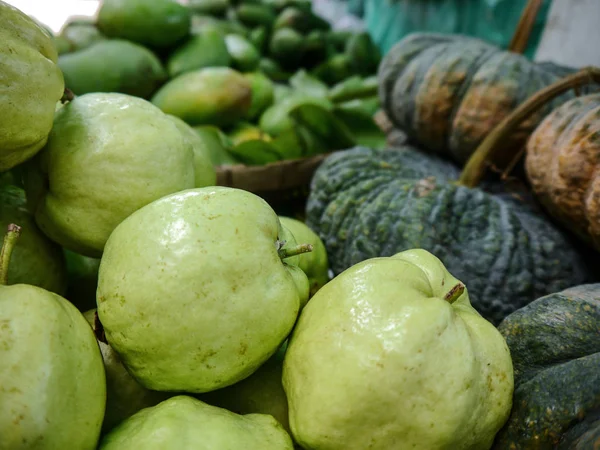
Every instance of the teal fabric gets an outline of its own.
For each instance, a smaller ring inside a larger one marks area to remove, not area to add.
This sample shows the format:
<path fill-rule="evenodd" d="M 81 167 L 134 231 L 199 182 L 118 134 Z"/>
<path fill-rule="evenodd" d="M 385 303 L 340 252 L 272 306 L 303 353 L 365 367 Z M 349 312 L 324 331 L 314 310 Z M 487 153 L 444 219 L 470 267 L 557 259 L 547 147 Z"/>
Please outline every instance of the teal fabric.
<path fill-rule="evenodd" d="M 408 34 L 414 32 L 429 32 L 462 34 L 483 39 L 502 48 L 508 47 L 527 0 L 348 0 L 348 11 L 361 18 L 372 37 L 383 53 L 387 52 L 394 44 Z M 533 58 L 544 28 L 552 0 L 544 0 L 524 55 Z"/>

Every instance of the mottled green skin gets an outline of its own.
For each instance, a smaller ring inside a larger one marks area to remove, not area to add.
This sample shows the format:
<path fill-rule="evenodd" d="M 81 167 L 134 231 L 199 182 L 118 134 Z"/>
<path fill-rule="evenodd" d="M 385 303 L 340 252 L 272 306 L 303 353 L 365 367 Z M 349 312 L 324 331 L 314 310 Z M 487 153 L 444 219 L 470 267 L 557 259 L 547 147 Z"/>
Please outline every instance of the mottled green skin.
<path fill-rule="evenodd" d="M 561 441 L 561 437 L 589 414 L 600 409 L 600 284 L 589 284 L 574 287 L 564 291 L 542 297 L 508 316 L 498 327 L 510 348 L 514 366 L 516 387 L 513 410 L 505 428 L 496 436 L 495 450 L 528 449 L 553 449 Z M 575 430 L 576 439 L 591 429 L 591 424 L 589 430 Z"/>
<path fill-rule="evenodd" d="M 160 48 L 169 47 L 185 37 L 189 34 L 191 23 L 191 14 L 187 7 L 174 0 L 103 0 L 97 19 L 97 26 L 106 36 L 125 39 L 151 47 Z"/>
<path fill-rule="evenodd" d="M 490 321 L 497 324 L 508 314 L 541 296 L 587 280 L 589 274 L 569 241 L 542 216 L 532 212 L 530 206 L 505 196 L 491 195 L 480 189 L 468 189 L 449 182 L 457 177 L 457 169 L 450 164 L 409 147 L 380 151 L 360 147 L 332 155 L 321 165 L 314 176 L 307 206 L 307 224 L 318 233 L 325 244 L 332 271 L 337 274 L 354 264 L 372 257 L 389 256 L 409 248 L 424 248 L 439 257 L 449 269 L 469 287 L 475 308 Z"/>
<path fill-rule="evenodd" d="M 56 102 L 62 97 L 64 90 L 64 82 L 62 74 L 57 65 L 57 51 L 49 34 L 28 16 L 13 6 L 0 1 L 0 68 L 0 105 L 2 105 L 2 118 L 0 122 L 0 172 L 10 169 L 35 155 L 45 144 L 52 126 Z"/>
<path fill-rule="evenodd" d="M 386 54 L 379 68 L 379 92 L 383 108 L 392 122 L 399 128 L 404 130 L 422 147 L 434 152 L 447 154 L 460 163 L 464 163 L 487 134 L 518 105 L 537 91 L 558 80 L 561 71 L 537 65 L 519 54 L 504 51 L 478 39 L 457 35 L 443 35 L 432 33 L 414 33 L 399 42 Z M 507 151 L 520 144 L 548 112 L 556 105 L 571 97 L 573 93 L 567 93 L 550 103 L 523 123 L 518 131 L 505 140 Z"/>
<path fill-rule="evenodd" d="M 40 288 L 24 284 L 0 287 L 0 393 L 0 450 L 64 450 L 68 449 L 89 450 L 96 449 L 105 409 L 106 389 L 102 358 L 93 333 L 82 314 L 64 298 Z"/>
<path fill-rule="evenodd" d="M 212 406 L 188 396 L 180 395 L 164 401 L 156 406 L 142 410 L 124 422 L 105 437 L 99 446 L 99 450 L 239 450 L 293 450 L 292 440 L 272 416 L 261 414 L 251 414 L 242 416 L 220 408 Z"/>
<path fill-rule="evenodd" d="M 557 450 L 597 450 L 600 446 L 600 408 L 586 415 L 588 416 L 582 421 L 578 423 L 565 433 L 562 438 Z"/>
<path fill-rule="evenodd" d="M 13 186 L 2 186 L 0 190 L 0 233 L 4 234 L 9 224 L 14 223 L 20 226 L 22 231 L 13 251 L 8 273 L 8 281 L 10 285 L 23 283 L 40 287 L 63 296 L 67 286 L 67 273 L 61 248 L 45 236 L 36 224 L 33 216 L 26 208 L 25 192 L 20 188 Z"/>
<path fill-rule="evenodd" d="M 118 92 L 145 98 L 149 98 L 167 78 L 166 72 L 157 56 L 145 47 L 129 41 L 118 39 L 106 39 L 93 44 L 82 50 L 59 56 L 58 64 L 64 75 L 66 85 L 74 94 L 79 95 L 94 92 Z"/>

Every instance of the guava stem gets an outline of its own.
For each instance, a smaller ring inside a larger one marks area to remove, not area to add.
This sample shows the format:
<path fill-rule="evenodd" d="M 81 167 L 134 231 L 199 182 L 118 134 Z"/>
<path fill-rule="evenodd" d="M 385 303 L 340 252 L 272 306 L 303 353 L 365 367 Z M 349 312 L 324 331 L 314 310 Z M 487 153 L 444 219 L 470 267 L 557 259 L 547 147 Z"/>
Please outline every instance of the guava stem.
<path fill-rule="evenodd" d="M 280 248 L 278 251 L 280 258 L 283 259 L 299 255 L 305 253 L 313 251 L 313 246 L 310 244 L 301 244 L 294 247 L 288 248 Z"/>
<path fill-rule="evenodd" d="M 74 93 L 69 89 L 65 87 L 63 95 L 60 101 L 64 104 L 64 103 L 72 101 L 75 97 Z"/>
<path fill-rule="evenodd" d="M 445 300 L 451 304 L 455 302 L 463 293 L 465 290 L 465 285 L 460 282 L 453 287 L 452 287 L 448 293 L 444 296 L 444 300 Z"/>
<path fill-rule="evenodd" d="M 8 225 L 7 233 L 5 234 L 2 247 L 0 251 L 0 285 L 8 285 L 8 272 L 11 256 L 15 245 L 21 233 L 21 227 L 12 223 Z"/>

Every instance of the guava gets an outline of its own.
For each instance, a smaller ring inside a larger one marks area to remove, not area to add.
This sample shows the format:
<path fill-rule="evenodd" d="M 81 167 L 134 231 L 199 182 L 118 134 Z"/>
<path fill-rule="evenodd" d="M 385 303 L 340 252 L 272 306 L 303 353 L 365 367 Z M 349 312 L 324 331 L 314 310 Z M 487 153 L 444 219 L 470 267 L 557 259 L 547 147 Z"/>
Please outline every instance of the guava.
<path fill-rule="evenodd" d="M 329 270 L 327 252 L 324 244 L 317 234 L 304 223 L 294 218 L 279 216 L 281 222 L 294 236 L 297 241 L 311 244 L 314 248 L 311 252 L 299 255 L 299 267 L 304 271 L 308 278 L 310 286 L 310 295 L 311 297 L 323 286 L 329 281 Z"/>
<path fill-rule="evenodd" d="M 472 308 L 466 287 L 448 272 L 440 260 L 425 250 L 413 249 L 388 257 L 373 258 L 354 265 L 326 284 L 305 306 L 289 342 L 283 369 L 283 384 L 288 400 L 290 424 L 295 440 L 304 448 L 328 450 L 454 449 L 489 449 L 496 434 L 508 418 L 512 404 L 513 368 L 508 346 L 496 328 Z"/>
<path fill-rule="evenodd" d="M 308 280 L 297 264 L 298 254 L 311 248 L 296 243 L 288 231 L 282 227 L 276 214 L 263 199 L 247 191 L 219 186 L 187 190 L 166 196 L 136 211 L 116 227 L 107 242 L 100 266 L 97 296 L 98 314 L 108 342 L 119 355 L 129 373 L 145 388 L 162 391 L 201 393 L 231 385 L 249 376 L 277 351 L 292 329 L 299 311 L 308 298 Z"/>
<path fill-rule="evenodd" d="M 101 443 L 99 450 L 192 450 L 232 450 L 236 449 L 253 450 L 293 450 L 293 445 L 289 436 L 272 416 L 261 414 L 238 415 L 227 410 L 209 405 L 191 397 L 179 394 L 155 406 L 144 409 L 128 419 L 106 436 Z"/>
<path fill-rule="evenodd" d="M 19 226 L 10 224 L 0 255 L 0 371 L 0 450 L 29 450 L 34 449 L 55 450 L 73 449 L 90 450 L 96 449 L 105 409 L 106 393 L 105 376 L 101 354 L 92 331 L 82 314 L 69 302 L 58 295 L 41 288 L 27 284 L 5 285 L 12 250 L 21 230 Z"/>
<path fill-rule="evenodd" d="M 25 185 L 29 204 L 42 231 L 53 240 L 71 251 L 92 257 L 100 257 L 107 238 L 119 223 L 137 209 L 165 195 L 194 187 L 194 156 L 191 144 L 181 133 L 173 121 L 148 101 L 124 94 L 114 93 L 91 93 L 77 97 L 57 111 L 55 121 L 46 146 L 30 163 L 24 173 Z"/>
<path fill-rule="evenodd" d="M 51 36 L 31 18 L 16 8 L 4 2 L 0 2 L 0 59 L 2 66 L 0 77 L 0 98 L 2 98 L 2 120 L 0 120 L 0 172 L 8 170 L 27 160 L 37 153 L 45 144 L 52 127 L 56 102 L 60 100 L 64 92 L 64 83 L 63 76 L 57 65 L 58 55 Z"/>

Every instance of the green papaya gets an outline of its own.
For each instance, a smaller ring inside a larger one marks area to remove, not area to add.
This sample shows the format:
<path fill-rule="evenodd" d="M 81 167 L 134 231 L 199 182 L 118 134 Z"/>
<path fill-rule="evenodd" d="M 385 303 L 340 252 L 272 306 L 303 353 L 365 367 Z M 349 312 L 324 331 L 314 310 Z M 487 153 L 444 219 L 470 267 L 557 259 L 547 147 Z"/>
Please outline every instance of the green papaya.
<path fill-rule="evenodd" d="M 237 34 L 229 34 L 225 36 L 225 42 L 228 52 L 231 57 L 233 67 L 243 72 L 248 72 L 256 69 L 260 61 L 260 54 L 253 44 L 245 38 Z"/>
<path fill-rule="evenodd" d="M 0 59 L 2 63 L 0 89 L 0 95 L 2 99 L 2 120 L 0 120 L 0 173 L 14 167 L 35 155 L 45 145 L 52 126 L 56 104 L 61 98 L 64 92 L 64 82 L 62 73 L 57 64 L 58 55 L 51 37 L 31 18 L 13 6 L 0 1 Z"/>
<path fill-rule="evenodd" d="M 8 277 L 8 284 L 27 284 L 36 286 L 60 295 L 65 293 L 67 286 L 67 271 L 66 264 L 61 248 L 45 236 L 38 227 L 33 216 L 27 208 L 25 192 L 21 188 L 10 185 L 5 185 L 0 188 L 0 230 L 5 231 L 10 223 L 16 223 L 22 228 L 20 237 L 14 247 Z"/>
<path fill-rule="evenodd" d="M 330 101 L 325 98 L 298 94 L 293 94 L 268 108 L 260 117 L 259 125 L 261 129 L 272 136 L 277 136 L 286 130 L 293 127 L 293 121 L 289 115 L 290 111 L 299 106 L 305 104 L 312 104 L 321 106 L 327 109 L 331 109 L 332 105 Z"/>
<path fill-rule="evenodd" d="M 283 68 L 293 68 L 297 67 L 303 55 L 305 38 L 302 34 L 291 28 L 284 28 L 286 27 L 275 30 L 272 34 L 269 44 L 269 53 L 270 57 L 277 61 Z"/>
<path fill-rule="evenodd" d="M 253 120 L 259 117 L 261 113 L 274 102 L 274 84 L 267 76 L 260 72 L 254 72 L 243 75 L 250 81 L 252 92 L 252 97 L 250 109 L 247 112 L 245 117 L 248 119 Z"/>
<path fill-rule="evenodd" d="M 356 33 L 356 32 L 348 30 L 342 30 L 336 29 L 334 30 L 328 30 L 326 37 L 327 41 L 332 45 L 336 52 L 342 52 L 345 50 L 347 43 Z"/>
<path fill-rule="evenodd" d="M 305 39 L 303 53 L 300 62 L 300 66 L 309 69 L 316 66 L 325 60 L 328 56 L 328 50 L 326 36 L 324 32 L 320 30 L 316 30 L 309 32 Z"/>
<path fill-rule="evenodd" d="M 147 48 L 135 43 L 120 39 L 106 39 L 93 44 L 85 49 L 59 56 L 58 64 L 64 75 L 65 83 L 74 94 L 79 95 L 95 92 L 115 92 L 128 94 L 143 98 L 149 98 L 167 78 L 166 72 L 157 56 Z"/>
<path fill-rule="evenodd" d="M 265 4 L 242 3 L 235 10 L 235 17 L 244 25 L 251 28 L 259 26 L 271 27 L 276 19 L 276 12 L 272 6 Z"/>
<path fill-rule="evenodd" d="M 363 75 L 372 75 L 377 71 L 381 58 L 381 53 L 367 32 L 355 33 L 348 40 L 345 47 L 345 52 L 353 72 Z"/>
<path fill-rule="evenodd" d="M 293 75 L 285 70 L 275 61 L 269 58 L 264 57 L 260 59 L 259 66 L 259 70 L 272 80 L 276 82 L 284 82 L 288 80 Z"/>
<path fill-rule="evenodd" d="M 93 23 L 82 24 L 80 23 L 71 23 L 63 27 L 59 35 L 62 38 L 70 43 L 72 51 L 76 51 L 84 49 L 97 42 L 106 38 L 97 28 Z"/>
<path fill-rule="evenodd" d="M 223 16 L 231 4 L 230 0 L 188 0 L 188 6 L 193 13 L 198 14 L 204 14 L 218 17 Z"/>
<path fill-rule="evenodd" d="M 172 46 L 187 36 L 190 32 L 191 18 L 190 9 L 174 0 L 111 0 L 103 0 L 97 15 L 97 25 L 100 31 L 108 37 L 126 39 L 153 48 L 163 48 Z"/>
<path fill-rule="evenodd" d="M 305 34 L 313 30 L 321 30 L 326 31 L 331 28 L 330 24 L 326 21 L 310 11 L 303 10 L 293 6 L 288 6 L 278 15 L 273 25 L 273 29 L 287 28 L 291 28 L 302 34 Z"/>
<path fill-rule="evenodd" d="M 170 77 L 172 78 L 184 73 L 207 67 L 226 67 L 231 65 L 231 57 L 229 52 L 222 32 L 214 27 L 210 26 L 200 30 L 184 43 L 173 51 L 167 61 L 167 70 Z"/>
<path fill-rule="evenodd" d="M 68 40 L 62 36 L 58 35 L 52 38 L 53 43 L 56 48 L 58 55 L 60 55 L 68 53 L 74 51 L 74 47 L 72 43 Z"/>
<path fill-rule="evenodd" d="M 233 165 L 241 163 L 227 150 L 231 148 L 232 144 L 226 135 L 219 129 L 213 126 L 198 126 L 193 128 L 194 130 L 203 141 L 206 149 L 214 167 L 225 165 Z"/>
<path fill-rule="evenodd" d="M 201 15 L 192 16 L 191 34 L 194 35 L 208 29 L 219 31 L 223 37 L 227 34 L 235 33 L 244 36 L 248 35 L 249 31 L 246 27 L 237 21 L 225 20 L 211 16 Z"/>
<path fill-rule="evenodd" d="M 230 68 L 216 67 L 211 67 L 185 73 L 171 80 L 159 89 L 152 99 L 153 103 L 166 113 L 179 117 L 191 125 L 206 125 L 225 126 L 230 125 L 245 116 L 251 105 L 252 92 L 250 82 L 240 73 Z"/>
<path fill-rule="evenodd" d="M 259 52 L 262 54 L 266 51 L 269 37 L 269 31 L 267 27 L 263 26 L 260 26 L 253 29 L 249 32 L 248 38 Z"/>
<path fill-rule="evenodd" d="M 340 82 L 353 75 L 352 65 L 347 54 L 337 54 L 320 64 L 311 71 L 313 75 L 319 78 L 330 86 Z"/>
<path fill-rule="evenodd" d="M 98 281 L 98 272 L 101 259 L 89 257 L 64 249 L 63 248 L 64 257 L 65 255 L 68 283 L 65 298 L 75 305 L 82 312 L 96 307 L 96 292 Z"/>

